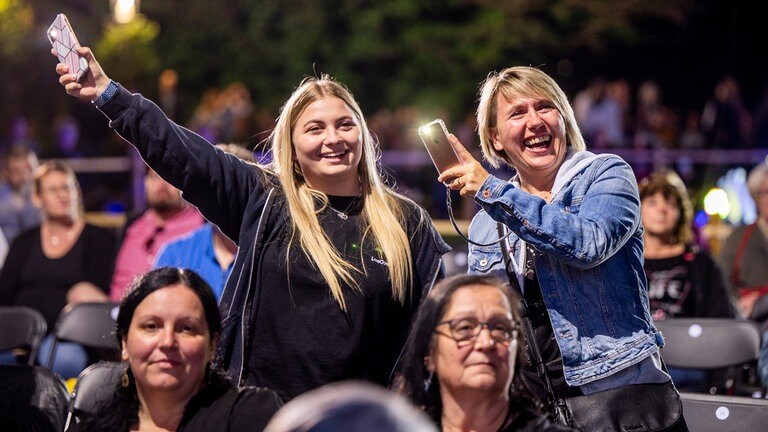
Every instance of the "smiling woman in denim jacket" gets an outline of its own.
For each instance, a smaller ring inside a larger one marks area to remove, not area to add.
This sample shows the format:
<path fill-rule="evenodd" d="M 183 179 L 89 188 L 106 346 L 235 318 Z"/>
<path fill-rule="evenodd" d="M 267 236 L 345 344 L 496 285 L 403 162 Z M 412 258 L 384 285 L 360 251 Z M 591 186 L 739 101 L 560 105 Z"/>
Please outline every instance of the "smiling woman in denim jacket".
<path fill-rule="evenodd" d="M 470 240 L 487 246 L 469 245 L 469 273 L 494 273 L 515 278 L 524 293 L 528 313 L 556 395 L 563 397 L 586 395 L 637 384 L 671 385 L 671 378 L 662 369 L 659 353 L 663 340 L 653 325 L 649 311 L 646 279 L 643 268 L 643 243 L 638 186 L 631 167 L 618 156 L 588 152 L 566 96 L 553 79 L 537 68 L 513 67 L 489 75 L 481 87 L 477 116 L 480 141 L 484 157 L 494 168 L 506 164 L 517 171 L 511 180 L 503 180 L 489 174 L 454 137 L 450 137 L 463 163 L 444 172 L 439 178 L 463 196 L 473 198 L 482 208 L 470 225 Z M 528 359 L 523 358 L 520 384 L 540 399 L 546 396 L 542 381 Z M 509 251 L 509 274 L 501 251 L 502 247 Z M 681 418 L 672 430 L 686 430 Z"/>

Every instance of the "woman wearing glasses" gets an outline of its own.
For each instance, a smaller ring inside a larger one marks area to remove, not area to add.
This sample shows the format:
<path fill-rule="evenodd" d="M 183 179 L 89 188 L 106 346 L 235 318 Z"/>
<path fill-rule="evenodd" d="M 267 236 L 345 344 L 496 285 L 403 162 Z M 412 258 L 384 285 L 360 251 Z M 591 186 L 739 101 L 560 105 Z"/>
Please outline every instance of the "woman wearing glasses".
<path fill-rule="evenodd" d="M 445 279 L 436 285 L 421 305 L 410 334 L 403 363 L 401 389 L 416 405 L 422 407 L 443 431 L 569 431 L 573 429 L 552 424 L 544 417 L 535 414 L 525 407 L 530 405 L 513 394 L 511 386 L 518 346 L 518 314 L 519 302 L 502 280 L 494 276 L 458 275 Z"/>

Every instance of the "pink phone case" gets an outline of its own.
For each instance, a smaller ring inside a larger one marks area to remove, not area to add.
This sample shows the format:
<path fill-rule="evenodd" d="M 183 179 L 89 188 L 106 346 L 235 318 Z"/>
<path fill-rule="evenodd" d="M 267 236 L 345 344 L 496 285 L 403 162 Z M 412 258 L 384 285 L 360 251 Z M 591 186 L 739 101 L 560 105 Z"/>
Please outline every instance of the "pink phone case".
<path fill-rule="evenodd" d="M 71 74 L 76 72 L 78 81 L 82 80 L 88 70 L 88 64 L 86 59 L 80 56 L 75 50 L 81 46 L 67 18 L 64 14 L 58 14 L 48 30 L 47 35 L 49 40 L 57 54 L 59 61 L 67 65 Z"/>

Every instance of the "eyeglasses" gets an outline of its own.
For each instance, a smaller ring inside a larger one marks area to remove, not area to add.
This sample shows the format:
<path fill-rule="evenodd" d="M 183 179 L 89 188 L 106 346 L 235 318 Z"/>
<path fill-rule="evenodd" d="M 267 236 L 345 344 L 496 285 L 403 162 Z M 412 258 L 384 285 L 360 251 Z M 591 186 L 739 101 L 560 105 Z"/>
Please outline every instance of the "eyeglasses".
<path fill-rule="evenodd" d="M 435 329 L 435 333 L 448 337 L 454 340 L 461 346 L 465 346 L 473 342 L 478 336 L 484 327 L 488 329 L 492 340 L 499 343 L 508 343 L 517 336 L 517 325 L 514 321 L 507 319 L 500 319 L 483 322 L 475 318 L 463 318 L 461 319 L 449 320 L 437 323 L 437 327 L 444 325 L 448 325 L 450 334 L 443 333 Z"/>
<path fill-rule="evenodd" d="M 76 189 L 75 185 L 66 184 L 64 185 L 50 186 L 40 189 L 40 194 L 51 195 L 57 195 L 63 193 L 67 194 Z"/>

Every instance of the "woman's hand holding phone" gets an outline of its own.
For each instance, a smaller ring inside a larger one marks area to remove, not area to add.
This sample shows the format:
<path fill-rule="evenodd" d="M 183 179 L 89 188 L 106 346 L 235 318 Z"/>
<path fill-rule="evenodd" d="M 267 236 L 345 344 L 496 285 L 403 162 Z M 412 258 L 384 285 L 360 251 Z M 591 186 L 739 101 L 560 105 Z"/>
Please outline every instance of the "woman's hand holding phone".
<path fill-rule="evenodd" d="M 69 95 L 82 99 L 91 101 L 96 99 L 102 94 L 109 84 L 110 80 L 100 67 L 89 47 L 81 47 L 76 50 L 80 55 L 88 61 L 89 69 L 82 81 L 77 81 L 77 75 L 70 72 L 68 66 L 63 63 L 56 64 L 56 71 L 60 76 L 59 81 Z M 55 51 L 51 51 L 55 56 Z"/>
<path fill-rule="evenodd" d="M 440 174 L 438 181 L 445 182 L 450 181 L 446 184 L 450 189 L 459 191 L 459 194 L 464 197 L 472 197 L 475 195 L 489 175 L 487 171 L 473 156 L 453 134 L 449 134 L 448 138 L 454 150 L 461 161 L 461 164 L 447 169 Z"/>
<path fill-rule="evenodd" d="M 81 99 L 95 100 L 104 92 L 110 81 L 99 65 L 90 49 L 86 47 L 81 47 L 70 22 L 64 14 L 58 14 L 48 30 L 47 35 L 52 47 L 51 52 L 59 61 L 56 67 L 56 71 L 60 76 L 59 81 L 65 89 L 68 94 Z"/>

